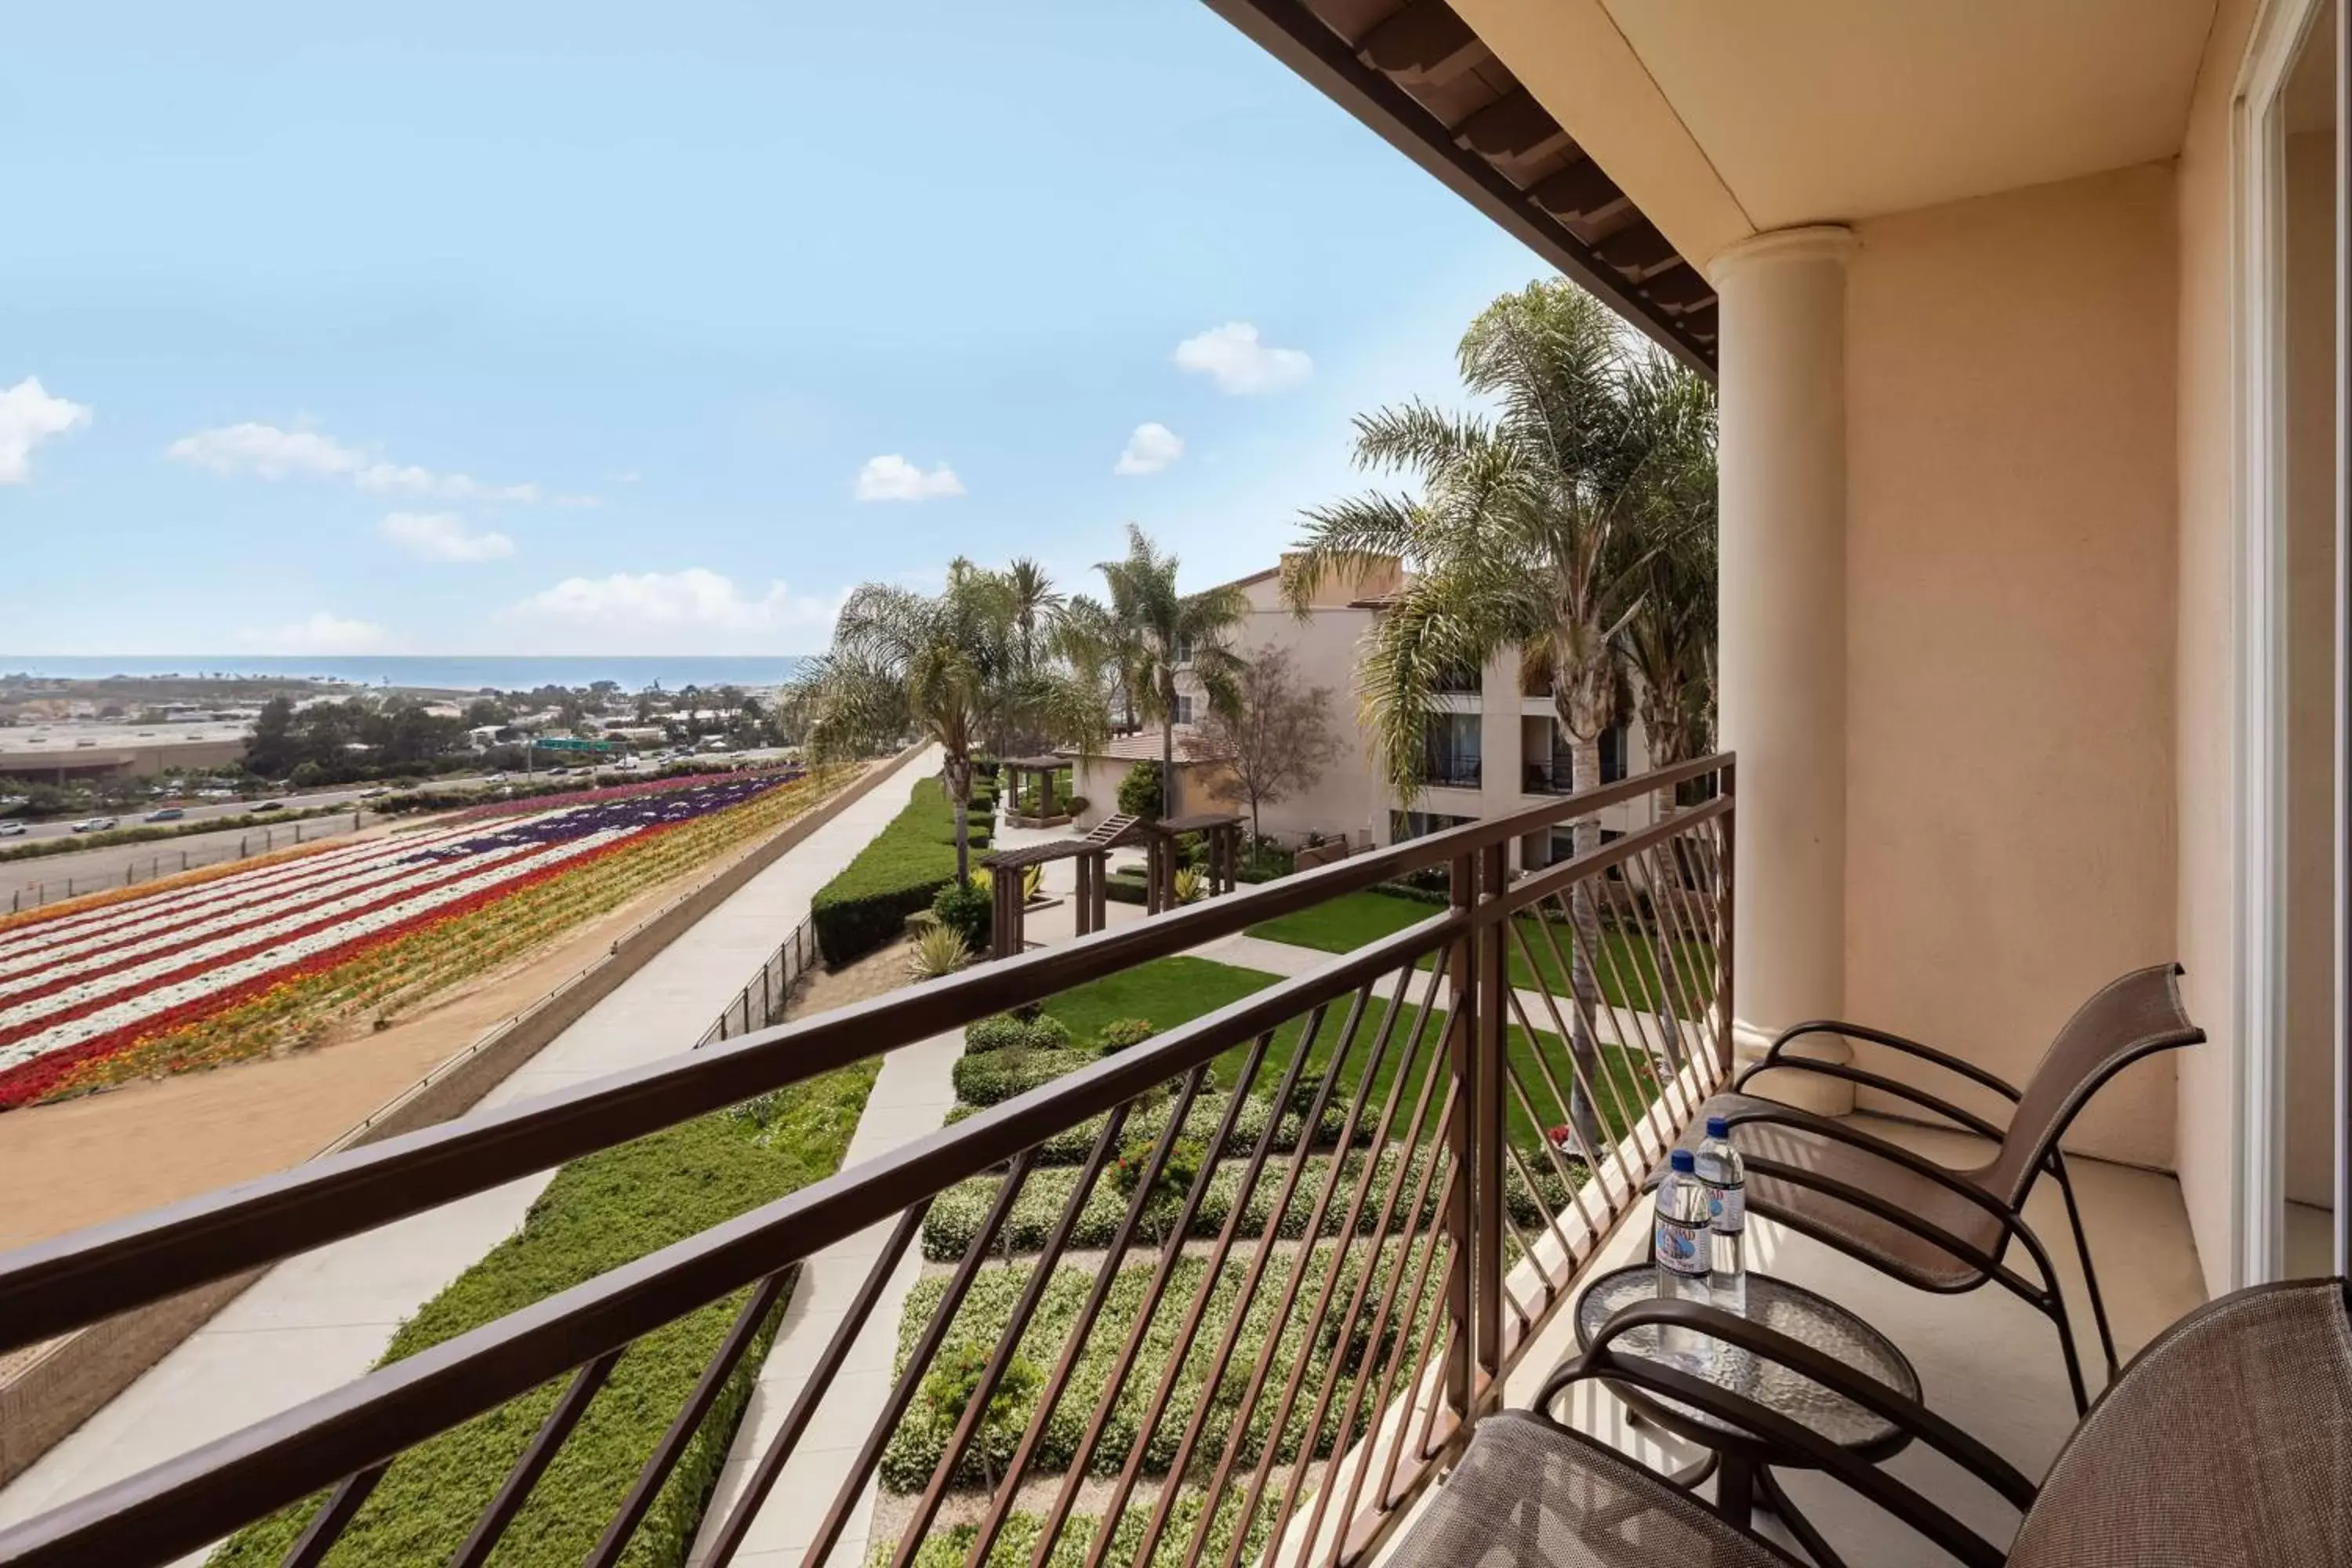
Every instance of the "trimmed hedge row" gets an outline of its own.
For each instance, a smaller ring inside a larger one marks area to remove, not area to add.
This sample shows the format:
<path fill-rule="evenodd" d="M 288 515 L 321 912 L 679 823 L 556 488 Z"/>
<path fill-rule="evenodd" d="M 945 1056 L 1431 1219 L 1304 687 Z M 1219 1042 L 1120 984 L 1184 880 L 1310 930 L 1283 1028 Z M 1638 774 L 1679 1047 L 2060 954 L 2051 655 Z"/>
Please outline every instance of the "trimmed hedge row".
<path fill-rule="evenodd" d="M 951 1069 L 952 1082 L 960 1101 L 971 1106 L 992 1106 L 1071 1072 L 1097 1059 L 1095 1052 L 1087 1049 L 1040 1048 L 1024 1046 L 959 1057 Z"/>
<path fill-rule="evenodd" d="M 1141 868 L 1125 868 L 1111 871 L 1104 882 L 1104 895 L 1107 900 L 1141 905 L 1148 902 L 1146 874 Z"/>
<path fill-rule="evenodd" d="M 1195 1485 L 1181 1491 L 1150 1560 L 1151 1568 L 1181 1568 L 1204 1505 L 1204 1492 Z M 1007 1515 L 997 1540 L 984 1562 L 984 1568 L 1029 1568 L 1044 1523 L 1043 1516 L 1017 1510 Z M 978 1525 L 934 1526 L 911 1559 L 912 1568 L 961 1568 L 978 1537 Z M 1072 1514 L 1044 1561 L 1043 1568 L 1083 1568 L 1100 1521 L 1097 1516 Z M 1157 1500 L 1147 1499 L 1130 1503 L 1122 1510 L 1108 1561 L 1133 1564 Z M 1222 1561 L 1229 1550 L 1241 1510 L 1242 1495 L 1230 1488 L 1204 1537 L 1203 1560 Z M 1253 1562 L 1263 1552 L 1272 1523 L 1272 1510 L 1260 1508 L 1238 1555 L 1239 1561 Z M 898 1542 L 887 1538 L 872 1542 L 866 1568 L 888 1568 Z"/>
<path fill-rule="evenodd" d="M 1071 1029 L 1060 1020 L 1046 1014 L 1027 1021 L 1009 1014 L 997 1014 L 976 1021 L 964 1028 L 964 1051 L 971 1056 L 1021 1048 L 1066 1050 L 1072 1046 Z"/>
<path fill-rule="evenodd" d="M 1085 1162 L 1108 1119 L 1097 1117 L 1052 1134 L 1038 1147 L 1037 1163 L 1045 1166 L 1075 1166 Z M 1253 1096 L 1244 1103 L 1217 1158 L 1245 1158 L 1254 1149 L 1272 1116 L 1268 1100 Z M 1214 1136 L 1226 1105 L 1222 1096 L 1207 1095 L 1195 1099 L 1180 1136 L 1206 1146 Z M 1132 1111 L 1122 1129 L 1122 1141 L 1156 1140 L 1163 1133 L 1175 1104 L 1170 1100 Z M 1301 1122 L 1297 1113 L 1284 1116 L 1271 1148 L 1286 1153 L 1297 1146 Z M 1317 1143 L 1327 1148 L 1335 1143 L 1344 1124 L 1344 1111 L 1327 1106 Z M 1360 1119 L 1352 1142 L 1358 1148 L 1369 1146 L 1374 1133 L 1370 1115 Z M 966 1104 L 951 1108 L 945 1120 L 950 1125 L 977 1113 L 982 1108 Z"/>
<path fill-rule="evenodd" d="M 397 1331 L 383 1361 L 398 1362 L 803 1187 L 837 1169 L 876 1076 L 875 1061 L 831 1073 L 565 1164 L 530 1207 L 522 1228 L 459 1276 Z M 718 1347 L 744 1299 L 740 1291 L 652 1332 L 628 1348 L 532 1493 L 498 1549 L 501 1568 L 571 1568 L 586 1557 Z M 396 1459 L 326 1559 L 329 1568 L 402 1568 L 451 1558 L 570 1380 L 562 1377 L 412 1449 Z M 622 1560 L 630 1568 L 678 1568 L 685 1563 L 781 1312 L 764 1325 L 645 1518 Z M 237 1532 L 210 1561 L 210 1568 L 275 1568 L 324 1498 L 322 1494 Z"/>
<path fill-rule="evenodd" d="M 1091 1475 L 1114 1474 L 1141 1444 L 1144 1473 L 1165 1475 L 1194 1410 L 1210 1405 L 1202 1445 L 1220 1452 L 1260 1351 L 1267 1344 L 1281 1290 L 1263 1280 L 1244 1314 L 1232 1355 L 1222 1366 L 1212 1363 L 1221 1333 L 1200 1331 L 1183 1360 L 1162 1417 L 1147 1435 L 1139 1430 L 1145 1406 L 1173 1356 L 1178 1331 L 1207 1267 L 1202 1259 L 1179 1259 L 1087 1466 Z M 1031 1466 L 1034 1473 L 1066 1472 L 1132 1326 L 1144 1317 L 1144 1300 L 1156 1263 L 1119 1269 L 1066 1388 L 1047 1417 Z M 1276 1342 L 1268 1377 L 1277 1388 L 1302 1355 L 1309 1355 L 1308 1384 L 1335 1374 L 1342 1393 L 1367 1365 L 1371 1311 L 1366 1310 L 1343 1342 L 1336 1312 L 1309 1325 L 1294 1310 Z M 973 1283 L 926 1384 L 967 1354 L 992 1352 L 1030 1277 L 1024 1268 L 984 1269 Z M 944 1399 L 918 1398 L 895 1432 L 879 1465 L 882 1486 L 901 1494 L 923 1488 L 943 1455 L 955 1423 Z M 1295 1459 L 1306 1448 L 1321 1457 L 1360 1436 L 1373 1414 L 1360 1404 L 1350 1430 L 1342 1431 L 1332 1415 L 1310 1438 L 1307 1429 L 1311 1399 L 1297 1400 L 1282 1432 L 1273 1431 L 1275 1398 L 1262 1398 L 1234 1449 L 1236 1463 L 1253 1464 L 1271 1442 L 1278 1460 Z M 1094 1268 L 1055 1268 L 1016 1352 L 1037 1367 L 1055 1366 L 1096 1277 Z M 984 1485 L 1003 1472 L 1035 1407 L 1040 1390 L 992 1403 L 955 1475 L 963 1483 Z M 1403 1261 L 1400 1247 L 1315 1249 L 1300 1255 L 1305 1291 L 1314 1291 L 1335 1266 L 1343 1301 L 1367 1262 L 1385 1273 Z M 1404 1342 L 1402 1377 L 1411 1375 L 1423 1347 L 1434 1343 L 1444 1289 L 1426 1289 L 1414 1322 L 1392 1316 L 1379 1348 Z M 916 1282 L 900 1319 L 899 1373 L 936 1311 L 948 1280 L 937 1276 Z M 1235 1317 L 1244 1263 L 1234 1259 L 1221 1270 L 1211 1292 L 1205 1323 L 1221 1326 Z"/>
<path fill-rule="evenodd" d="M 812 920 L 821 953 L 830 967 L 840 967 L 896 940 L 908 917 L 929 907 L 940 889 L 955 880 L 954 815 L 939 778 L 919 782 L 907 806 L 836 876 L 818 890 L 812 901 Z M 988 843 L 982 818 L 969 834 L 971 854 L 983 853 Z"/>
<path fill-rule="evenodd" d="M 1068 1166 L 1033 1170 L 992 1247 L 992 1253 L 1034 1253 L 1045 1247 L 1083 1173 Z M 961 1261 L 978 1236 L 1001 1188 L 998 1177 L 978 1177 L 959 1184 L 936 1197 L 921 1226 L 924 1256 L 933 1262 Z M 1309 1155 L 1288 1204 L 1275 1213 L 1283 1173 L 1271 1168 L 1262 1172 L 1244 1210 L 1235 1235 L 1253 1238 L 1271 1231 L 1282 1240 L 1302 1240 L 1332 1161 L 1328 1155 Z M 1568 1189 L 1549 1168 L 1535 1166 L 1538 1189 L 1531 1194 L 1515 1164 L 1505 1168 L 1506 1204 L 1515 1222 L 1525 1227 L 1539 1226 L 1570 1201 Z M 1068 1245 L 1092 1250 L 1109 1246 L 1124 1215 L 1128 1200 L 1105 1175 L 1088 1194 Z M 1228 1159 L 1212 1178 L 1187 1236 L 1212 1238 L 1223 1229 L 1239 1194 L 1244 1163 Z M 1316 1233 L 1325 1240 L 1338 1236 L 1366 1156 L 1353 1152 L 1341 1162 L 1340 1182 Z M 1165 1240 L 1181 1210 L 1181 1193 L 1161 1193 L 1149 1202 L 1138 1227 L 1138 1240 L 1149 1244 Z M 1358 1216 L 1354 1235 L 1371 1235 L 1377 1227 L 1381 1206 L 1398 1165 L 1397 1152 L 1379 1155 L 1364 1210 Z M 1417 1153 L 1401 1188 L 1391 1226 L 1402 1226 L 1428 1155 Z M 1430 1183 L 1420 1216 L 1425 1225 L 1432 1218 L 1444 1184 L 1440 1177 Z"/>

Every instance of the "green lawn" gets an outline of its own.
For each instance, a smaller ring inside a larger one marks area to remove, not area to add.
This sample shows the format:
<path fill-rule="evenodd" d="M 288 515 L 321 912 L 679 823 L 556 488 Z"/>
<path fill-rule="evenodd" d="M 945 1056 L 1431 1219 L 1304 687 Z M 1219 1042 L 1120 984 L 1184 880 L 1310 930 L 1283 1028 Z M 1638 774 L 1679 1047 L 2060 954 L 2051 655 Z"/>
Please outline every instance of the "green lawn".
<path fill-rule="evenodd" d="M 530 1207 L 522 1228 L 459 1276 L 397 1331 L 383 1361 L 394 1363 L 677 1242 L 831 1173 L 839 1164 L 877 1071 L 877 1058 L 567 1163 Z M 739 1291 L 644 1336 L 624 1354 L 503 1538 L 494 1559 L 500 1568 L 572 1568 L 587 1555 L 726 1333 L 744 1298 Z M 329 1568 L 399 1568 L 448 1561 L 549 1412 L 567 1378 L 540 1387 L 410 1450 L 396 1460 L 325 1560 Z M 744 1408 L 779 1311 L 748 1352 L 620 1560 L 628 1568 L 677 1568 L 684 1563 Z M 211 1560 L 211 1568 L 267 1568 L 278 1563 L 320 1501 L 316 1498 L 238 1531 Z"/>
<path fill-rule="evenodd" d="M 1276 983 L 1276 976 L 1185 955 L 1155 960 L 1063 994 L 1046 1003 L 1045 1010 L 1061 1019 L 1081 1042 L 1111 1019 L 1140 1016 L 1164 1031 Z M 1531 1150 L 1543 1127 L 1566 1121 L 1566 1114 L 1542 1073 L 1538 1055 L 1563 1092 L 1571 1082 L 1566 1046 L 1554 1033 L 1539 1032 L 1531 1049 L 1528 1036 L 1515 1025 L 1508 1030 L 1507 1046 L 1535 1114 L 1507 1091 L 1506 1110 L 1512 1138 Z M 1384 1107 L 1408 1058 L 1413 1065 L 1405 1093 L 1415 1092 L 1433 1052 L 1441 1047 L 1444 1011 L 1436 1008 L 1423 1023 L 1415 1040 L 1404 1039 L 1412 1012 L 1398 1026 L 1376 1068 L 1367 1108 Z M 1601 1111 L 1612 1135 L 1622 1136 L 1629 1118 L 1655 1093 L 1645 1059 L 1605 1045 L 1601 1057 L 1618 1091 L 1601 1090 Z M 1365 1007 L 1333 1098 L 1338 1105 L 1354 1092 L 1387 1013 L 1387 1005 L 1375 998 Z M 1272 1094 L 1297 1049 L 1306 1021 L 1301 1017 L 1281 1026 L 1252 1087 L 1255 1093 Z M 1348 998 L 1333 1003 L 1312 1048 L 1301 1083 L 1311 1084 L 1340 1043 L 1347 1020 Z M 1230 1047 L 1213 1062 L 1213 1076 L 1221 1088 L 1232 1089 L 1247 1059 L 1249 1046 Z M 1443 1083 L 1433 1094 L 1426 1120 L 1433 1123 Z M 1381 902 L 1413 908 L 1403 900 L 1381 899 Z M 1417 1012 L 1420 996 L 1415 990 L 1411 1009 Z"/>
<path fill-rule="evenodd" d="M 1441 912 L 1439 906 L 1371 890 L 1340 896 L 1311 909 L 1262 922 L 1248 929 L 1248 935 L 1331 952 L 1346 952 L 1396 933 Z M 1537 974 L 1554 995 L 1566 998 L 1570 988 L 1561 964 L 1573 947 L 1569 929 L 1524 913 L 1516 919 L 1519 938 L 1507 955 L 1511 983 L 1516 988 L 1538 989 Z M 1603 994 L 1614 1005 L 1641 1007 L 1655 1005 L 1642 993 L 1658 985 L 1650 939 L 1608 930 L 1595 972 Z M 1712 990 L 1712 954 L 1697 943 L 1676 943 L 1685 963 L 1684 984 Z M 1531 952 L 1537 966 L 1531 970 L 1527 958 Z"/>

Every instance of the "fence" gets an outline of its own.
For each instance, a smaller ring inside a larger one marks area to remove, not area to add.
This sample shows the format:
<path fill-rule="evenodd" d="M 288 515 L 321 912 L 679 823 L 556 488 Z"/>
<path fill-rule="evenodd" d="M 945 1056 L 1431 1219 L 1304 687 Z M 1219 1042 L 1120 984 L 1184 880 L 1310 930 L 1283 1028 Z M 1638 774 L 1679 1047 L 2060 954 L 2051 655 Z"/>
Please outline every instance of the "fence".
<path fill-rule="evenodd" d="M 929 1542 L 973 1565 L 1018 1544 L 1027 1561 L 1360 1563 L 1498 1397 L 1505 1375 L 1727 1071 L 1734 942 L 1732 761 L 1708 758 L 1418 839 L 298 1168 L 158 1214 L 38 1245 L 0 1260 L 0 1352 L 442 1205 L 608 1146 L 1415 872 L 1443 869 L 1451 900 L 1421 921 L 643 1258 L 0 1533 L 0 1564 L 163 1563 L 285 1507 L 306 1508 L 285 1563 L 316 1565 L 355 1521 L 406 1531 L 370 1500 L 419 1444 L 551 1384 L 562 1388 L 478 1514 L 435 1520 L 431 1560 L 487 1560 L 635 1341 L 715 1303 L 736 1300 L 732 1322 L 613 1513 L 590 1518 L 589 1563 L 617 1562 L 715 1409 L 782 1309 L 797 1264 L 841 1242 L 865 1278 L 812 1331 L 830 1331 L 777 1424 L 713 1496 L 697 1561 L 728 1568 L 771 1497 L 830 1497 L 800 1561 L 855 1564 L 871 1555 L 905 1568 Z M 1531 875 L 1509 873 L 1512 841 L 1699 778 L 1717 787 L 1706 802 Z M 887 1392 L 836 1375 L 877 1333 L 891 1350 Z M 918 1242 L 927 1268 L 909 1288 L 903 1265 Z M 828 1440 L 803 1447 L 822 1407 Z"/>
<path fill-rule="evenodd" d="M 734 999 L 722 1008 L 716 1021 L 694 1045 L 696 1049 L 782 1022 L 793 987 L 816 963 L 817 948 L 811 918 L 803 918 Z"/>
<path fill-rule="evenodd" d="M 75 874 L 16 889 L 10 894 L 9 913 L 38 908 L 47 903 L 243 858 L 358 830 L 362 816 L 355 812 L 289 823 L 290 833 L 274 826 L 244 831 L 234 847 L 224 843 L 208 849 L 162 850 L 126 865 L 121 870 Z"/>

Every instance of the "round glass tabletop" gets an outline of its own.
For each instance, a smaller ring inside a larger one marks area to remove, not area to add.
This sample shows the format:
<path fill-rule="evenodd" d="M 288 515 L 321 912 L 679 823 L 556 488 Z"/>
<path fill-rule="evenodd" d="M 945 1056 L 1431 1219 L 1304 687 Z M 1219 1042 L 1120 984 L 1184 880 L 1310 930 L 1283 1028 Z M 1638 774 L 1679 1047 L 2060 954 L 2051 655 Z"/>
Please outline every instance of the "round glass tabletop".
<path fill-rule="evenodd" d="M 1705 1340 L 1688 1360 L 1677 1358 L 1676 1366 L 1798 1422 L 1842 1447 L 1861 1449 L 1897 1440 L 1901 1433 L 1892 1423 L 1780 1365 L 1717 1341 Z M 1769 1276 L 1748 1273 L 1746 1317 L 1853 1368 L 1916 1401 L 1921 1393 L 1917 1374 L 1898 1350 L 1869 1324 L 1821 1296 Z M 1580 1346 L 1588 1345 L 1611 1317 L 1624 1307 L 1657 1299 L 1654 1268 L 1646 1263 L 1612 1271 L 1595 1279 L 1576 1303 L 1576 1329 Z M 1652 1406 L 1679 1426 L 1738 1435 L 1742 1429 L 1650 1391 L 1620 1390 L 1637 1404 Z M 1622 1355 L 1659 1356 L 1658 1327 L 1646 1325 L 1628 1331 L 1611 1342 Z"/>

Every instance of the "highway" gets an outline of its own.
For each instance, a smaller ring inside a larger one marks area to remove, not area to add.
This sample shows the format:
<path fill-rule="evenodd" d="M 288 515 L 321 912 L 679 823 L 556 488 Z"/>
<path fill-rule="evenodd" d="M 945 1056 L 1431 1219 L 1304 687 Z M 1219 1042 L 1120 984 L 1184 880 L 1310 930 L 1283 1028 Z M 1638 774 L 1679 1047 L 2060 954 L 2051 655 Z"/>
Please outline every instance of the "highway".
<path fill-rule="evenodd" d="M 356 803 L 372 785 L 353 785 L 307 794 L 261 797 L 284 800 L 288 812 L 323 806 L 348 806 Z M 184 806 L 184 823 L 196 823 L 216 818 L 251 814 L 257 801 L 190 802 Z M 37 840 L 71 836 L 71 820 L 29 824 L 24 836 L 0 839 L 0 849 Z M 114 815 L 120 827 L 172 826 L 183 824 L 147 824 L 142 818 L 153 807 L 130 808 L 99 815 Z M 173 848 L 181 847 L 179 841 L 158 841 L 147 847 L 159 847 L 168 842 Z"/>

